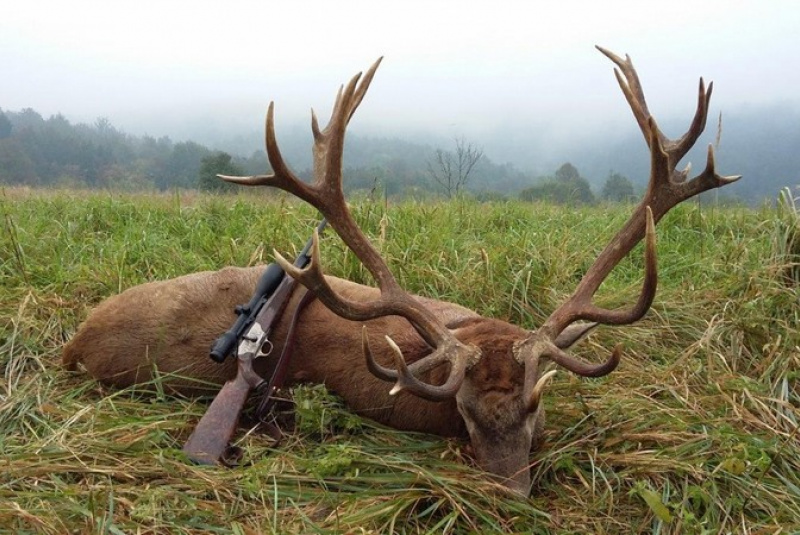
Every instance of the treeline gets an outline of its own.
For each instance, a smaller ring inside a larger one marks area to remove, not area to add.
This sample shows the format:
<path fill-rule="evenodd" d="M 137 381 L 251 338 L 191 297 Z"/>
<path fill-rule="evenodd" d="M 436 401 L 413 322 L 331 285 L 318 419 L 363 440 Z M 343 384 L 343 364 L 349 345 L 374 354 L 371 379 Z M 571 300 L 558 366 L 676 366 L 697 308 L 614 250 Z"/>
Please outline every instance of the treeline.
<path fill-rule="evenodd" d="M 231 155 L 191 141 L 174 142 L 169 137 L 133 136 L 119 130 L 103 117 L 91 124 L 73 124 L 60 114 L 45 119 L 32 108 L 16 112 L 0 110 L 0 184 L 41 187 L 106 188 L 129 190 L 201 189 L 222 191 L 231 188 L 216 178 L 216 174 L 248 175 L 268 172 L 264 151 L 258 151 L 247 157 Z M 553 176 L 536 177 L 517 169 L 511 164 L 496 164 L 478 148 L 458 139 L 454 148 L 438 148 L 396 139 L 349 136 L 345 160 L 345 187 L 348 192 L 378 192 L 388 196 L 424 198 L 465 194 L 488 200 L 515 198 L 573 204 L 593 203 L 598 198 L 625 201 L 635 194 L 629 179 L 611 171 L 597 196 L 576 167 L 568 163 L 561 166 Z M 311 175 L 310 135 L 295 135 L 291 133 L 280 141 L 287 159 L 305 179 Z M 453 176 L 442 182 L 442 174 L 465 167 L 458 160 L 464 153 L 476 158 L 469 167 L 470 176 Z"/>
<path fill-rule="evenodd" d="M 91 125 L 81 123 L 73 124 L 60 114 L 45 119 L 33 109 L 25 109 L 19 112 L 0 111 L 0 183 L 16 185 L 130 189 L 197 188 L 202 160 L 215 154 L 213 150 L 192 141 L 174 142 L 167 137 L 132 136 L 118 130 L 107 119 L 101 118 Z M 255 163 L 241 158 L 239 164 L 247 170 Z"/>
<path fill-rule="evenodd" d="M 163 190 L 174 188 L 216 189 L 218 183 L 207 178 L 211 172 L 254 174 L 267 172 L 267 160 L 264 151 L 258 151 L 247 157 L 228 155 L 192 141 L 173 142 L 169 137 L 134 136 L 118 130 L 106 119 L 100 118 L 93 124 L 73 124 L 60 114 L 45 118 L 29 107 L 19 112 L 0 110 L 0 183 L 12 185 Z M 436 150 L 431 147 L 395 139 L 349 136 L 345 160 L 347 190 L 373 190 L 377 188 L 389 195 L 406 196 L 431 196 L 440 193 L 431 181 L 429 163 Z M 497 165 L 484 156 L 476 165 L 471 182 L 466 185 L 466 192 L 492 191 L 513 196 L 534 179 L 508 165 Z M 280 142 L 287 158 L 303 178 L 311 175 L 310 134 L 295 135 L 291 133 Z"/>

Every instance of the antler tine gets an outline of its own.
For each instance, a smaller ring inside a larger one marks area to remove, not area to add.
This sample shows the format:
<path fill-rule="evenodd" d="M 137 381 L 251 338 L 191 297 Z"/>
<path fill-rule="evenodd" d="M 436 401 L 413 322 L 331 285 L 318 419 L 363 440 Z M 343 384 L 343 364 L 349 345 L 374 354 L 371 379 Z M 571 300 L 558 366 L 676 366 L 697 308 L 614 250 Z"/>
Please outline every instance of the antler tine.
<path fill-rule="evenodd" d="M 651 146 L 651 138 L 654 126 L 648 121 L 651 117 L 640 81 L 631 59 L 626 53 L 625 60 L 606 49 L 596 46 L 599 51 L 617 65 L 618 69 L 614 69 L 615 76 L 620 87 L 649 146 Z M 658 134 L 659 139 L 664 140 L 663 134 L 656 128 L 655 130 Z"/>
<path fill-rule="evenodd" d="M 705 84 L 702 76 L 699 81 L 697 104 L 695 114 L 689 128 L 686 133 L 673 143 L 673 150 L 674 154 L 672 163 L 673 169 L 677 164 L 688 152 L 694 145 L 701 134 L 705 130 L 711 97 L 713 90 L 713 82 L 710 82 L 706 91 Z"/>
<path fill-rule="evenodd" d="M 367 71 L 364 76 L 361 84 L 356 89 L 354 96 L 352 108 L 348 120 L 350 119 L 357 108 L 361 103 L 373 79 L 375 74 L 383 59 L 383 57 L 379 57 Z"/>
<path fill-rule="evenodd" d="M 276 187 L 309 202 L 316 196 L 314 190 L 297 177 L 286 164 L 278 146 L 274 125 L 274 102 L 270 102 L 267 113 L 265 128 L 265 143 L 268 160 L 273 170 L 272 174 L 242 177 L 236 176 L 216 175 L 220 178 L 228 182 L 246 186 L 267 186 Z"/>
<path fill-rule="evenodd" d="M 684 183 L 680 184 L 679 192 L 682 198 L 689 198 L 700 193 L 738 181 L 743 175 L 732 175 L 724 176 L 717 173 L 715 167 L 715 159 L 713 145 L 709 144 L 707 150 L 707 163 L 705 169 L 698 175 L 689 181 Z"/>
<path fill-rule="evenodd" d="M 327 175 L 328 169 L 335 171 L 338 167 L 335 160 L 336 156 L 341 157 L 342 147 L 334 147 L 331 151 L 330 142 L 343 142 L 344 130 L 363 99 L 383 58 L 379 57 L 363 76 L 359 73 L 351 78 L 346 87 L 340 86 L 329 122 L 323 130 L 319 129 L 317 118 L 312 109 L 312 129 L 315 141 L 314 151 L 315 163 L 315 177 L 318 182 L 323 180 L 335 182 L 337 177 Z M 340 183 L 328 183 L 329 187 L 340 186 Z M 327 160 L 333 158 L 333 162 Z M 339 173 L 339 181 L 342 173 Z"/>
<path fill-rule="evenodd" d="M 435 353 L 417 361 L 408 366 L 408 370 L 415 376 L 429 371 L 446 362 L 451 362 L 457 355 L 449 349 L 434 352 Z M 370 345 L 367 331 L 365 326 L 362 332 L 362 345 L 368 366 L 371 370 L 375 370 L 374 374 L 385 380 L 390 381 L 399 379 L 399 372 L 382 366 L 375 361 Z M 390 337 L 386 337 L 392 347 L 397 347 L 394 341 Z M 447 340 L 443 343 L 447 344 Z"/>
<path fill-rule="evenodd" d="M 433 355 L 416 362 L 410 366 L 406 365 L 402 352 L 395 342 L 388 336 L 384 337 L 390 346 L 397 369 L 396 373 L 383 367 L 375 362 L 369 349 L 369 343 L 365 333 L 365 346 L 369 369 L 375 368 L 380 371 L 377 375 L 379 378 L 396 375 L 396 384 L 390 391 L 390 395 L 394 395 L 404 390 L 430 401 L 441 401 L 453 397 L 458 391 L 463 381 L 468 367 L 471 363 L 468 358 L 460 358 L 454 353 L 449 355 L 445 352 L 437 350 Z M 451 370 L 445 383 L 441 385 L 433 385 L 425 383 L 416 378 L 416 375 L 434 368 L 445 362 L 451 362 Z"/>
<path fill-rule="evenodd" d="M 598 365 L 589 364 L 571 355 L 565 351 L 553 346 L 546 348 L 542 356 L 549 359 L 572 372 L 585 377 L 602 377 L 609 374 L 616 369 L 620 361 L 622 354 L 622 345 L 617 343 L 607 361 Z"/>
<path fill-rule="evenodd" d="M 526 410 L 530 413 L 534 413 L 538 408 L 540 403 L 541 397 L 545 387 L 557 372 L 556 370 L 550 370 L 537 379 L 533 385 L 526 388 L 526 391 L 530 392 L 527 397 Z M 533 379 L 526 377 L 526 381 L 529 382 Z"/>
<path fill-rule="evenodd" d="M 229 182 L 247 186 L 266 186 L 277 187 L 314 205 L 322 195 L 320 190 L 324 187 L 332 188 L 341 187 L 341 170 L 336 174 L 337 152 L 340 165 L 344 133 L 346 127 L 366 93 L 377 69 L 383 58 L 381 57 L 371 66 L 362 82 L 358 84 L 361 74 L 354 75 L 345 89 L 340 86 L 328 126 L 324 130 L 320 130 L 316 115 L 312 109 L 312 131 L 315 141 L 315 185 L 308 185 L 295 175 L 286 164 L 278 146 L 274 125 L 274 102 L 270 102 L 267 114 L 265 130 L 265 143 L 268 159 L 273 170 L 271 174 L 242 177 L 223 175 L 217 175 L 222 179 Z M 329 168 L 334 168 L 334 174 L 326 172 Z M 317 165 L 323 161 L 329 165 Z M 338 146 L 330 146 L 338 142 Z"/>
<path fill-rule="evenodd" d="M 315 230 L 312 237 L 311 262 L 304 268 L 299 268 L 280 254 L 277 250 L 273 250 L 276 261 L 288 275 L 316 294 L 319 299 L 325 303 L 336 314 L 354 321 L 364 321 L 396 313 L 398 304 L 384 299 L 368 302 L 352 300 L 338 294 L 332 288 L 325 277 L 320 259 L 319 238 L 318 232 Z M 446 327 L 440 330 L 438 325 L 428 322 L 426 317 L 415 318 L 413 307 L 402 311 L 402 315 L 410 315 L 417 321 L 411 321 L 421 329 L 437 334 L 447 331 Z M 426 338 L 427 342 L 434 345 L 444 340 L 443 336 L 431 336 Z"/>
<path fill-rule="evenodd" d="M 382 295 L 377 299 L 369 302 L 351 300 L 336 293 L 328 283 L 321 265 L 318 236 L 315 232 L 312 244 L 311 263 L 305 268 L 300 270 L 275 251 L 276 260 L 287 273 L 309 289 L 314 291 L 319 299 L 332 311 L 338 315 L 354 321 L 364 321 L 388 315 L 399 315 L 407 318 L 430 346 L 439 347 L 455 339 L 450 332 L 439 320 L 399 286 L 388 267 L 365 236 L 349 246 L 377 280 Z M 340 228 L 334 227 L 346 243 L 345 232 L 351 237 L 356 231 L 363 236 L 358 227 L 340 223 Z M 326 214 L 332 226 L 334 221 Z"/>

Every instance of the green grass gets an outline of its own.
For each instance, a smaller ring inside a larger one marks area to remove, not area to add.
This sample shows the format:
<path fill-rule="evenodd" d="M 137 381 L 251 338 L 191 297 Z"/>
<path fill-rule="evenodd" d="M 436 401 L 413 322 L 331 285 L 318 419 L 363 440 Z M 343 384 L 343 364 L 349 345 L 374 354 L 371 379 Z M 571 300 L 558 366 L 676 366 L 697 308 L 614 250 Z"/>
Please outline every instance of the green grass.
<path fill-rule="evenodd" d="M 0 532 L 19 533 L 626 533 L 793 533 L 800 530 L 800 354 L 797 214 L 788 203 L 779 210 L 681 206 L 657 226 L 661 286 L 650 314 L 635 326 L 600 329 L 577 350 L 585 359 L 602 360 L 614 343 L 623 342 L 626 354 L 617 372 L 592 381 L 559 372 L 545 400 L 548 417 L 546 445 L 531 457 L 535 487 L 530 501 L 511 497 L 470 466 L 464 443 L 397 431 L 355 417 L 319 387 L 295 391 L 297 430 L 275 448 L 267 437 L 243 428 L 238 440 L 251 464 L 233 469 L 198 467 L 187 463 L 180 449 L 208 402 L 132 390 L 111 390 L 59 367 L 60 349 L 94 304 L 132 285 L 200 270 L 270 261 L 272 247 L 292 255 L 305 241 L 317 216 L 310 208 L 259 191 L 225 198 L 188 194 L 150 195 L 4 190 L 0 196 Z M 355 217 L 380 248 L 400 282 L 412 292 L 455 302 L 533 329 L 570 293 L 582 274 L 629 213 L 630 207 L 608 206 L 575 209 L 523 203 L 379 203 L 354 200 Z M 641 282 L 642 252 L 638 247 L 601 288 L 597 301 L 610 307 L 635 299 Z M 334 236 L 323 242 L 324 265 L 333 274 L 369 284 L 369 275 Z"/>

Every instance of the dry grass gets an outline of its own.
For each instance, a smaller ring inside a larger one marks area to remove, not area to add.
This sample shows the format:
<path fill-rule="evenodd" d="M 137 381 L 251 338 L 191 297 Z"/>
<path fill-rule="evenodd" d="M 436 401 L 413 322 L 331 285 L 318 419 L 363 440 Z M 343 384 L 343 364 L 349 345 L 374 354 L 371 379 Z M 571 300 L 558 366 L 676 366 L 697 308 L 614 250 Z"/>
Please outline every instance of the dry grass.
<path fill-rule="evenodd" d="M 800 438 L 798 434 L 800 349 L 798 285 L 785 277 L 797 259 L 786 245 L 797 234 L 796 212 L 682 207 L 659 224 L 661 288 L 649 316 L 634 327 L 598 330 L 580 350 L 583 357 L 600 360 L 616 341 L 625 343 L 625 358 L 619 370 L 607 378 L 586 381 L 561 372 L 547 396 L 548 439 L 544 449 L 531 455 L 534 484 L 532 499 L 523 502 L 505 493 L 473 468 L 457 442 L 393 431 L 354 417 L 319 387 L 295 391 L 297 430 L 276 449 L 265 436 L 244 431 L 239 443 L 251 463 L 234 470 L 189 465 L 179 449 L 204 410 L 206 402 L 131 390 L 105 390 L 86 376 L 59 369 L 60 349 L 89 309 L 106 296 L 142 281 L 231 264 L 262 262 L 271 246 L 290 251 L 304 240 L 315 214 L 280 198 L 268 201 L 234 198 L 22 192 L 0 193 L 0 473 L 0 531 L 12 533 L 660 533 L 796 533 L 800 528 Z M 379 243 L 398 277 L 411 291 L 455 301 L 490 315 L 533 327 L 564 298 L 605 240 L 626 217 L 627 207 L 601 207 L 567 210 L 541 205 L 468 203 L 379 205 L 366 202 L 354 206 L 359 221 Z M 620 304 L 637 293 L 642 259 L 634 254 L 600 290 L 605 304 Z M 333 238 L 325 240 L 326 263 L 335 274 L 367 281 L 364 271 Z"/>

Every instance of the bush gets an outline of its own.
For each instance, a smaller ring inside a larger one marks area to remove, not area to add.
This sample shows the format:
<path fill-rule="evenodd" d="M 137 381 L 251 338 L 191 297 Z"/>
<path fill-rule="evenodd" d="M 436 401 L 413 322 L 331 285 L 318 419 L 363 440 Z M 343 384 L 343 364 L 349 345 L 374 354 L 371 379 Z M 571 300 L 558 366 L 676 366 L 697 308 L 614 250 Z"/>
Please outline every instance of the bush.
<path fill-rule="evenodd" d="M 608 177 L 602 189 L 601 196 L 604 200 L 615 202 L 629 202 L 634 199 L 635 194 L 632 182 L 626 177 L 618 173 L 611 172 Z"/>
<path fill-rule="evenodd" d="M 203 191 L 224 192 L 233 190 L 235 186 L 217 177 L 217 175 L 223 175 L 240 176 L 245 174 L 244 170 L 239 166 L 233 163 L 231 155 L 224 152 L 219 152 L 210 156 L 204 157 L 201 162 L 198 180 L 198 188 Z"/>
<path fill-rule="evenodd" d="M 556 172 L 554 177 L 547 177 L 541 178 L 539 183 L 521 191 L 519 195 L 521 200 L 530 202 L 539 201 L 570 205 L 591 204 L 595 203 L 595 197 L 587 180 L 581 176 L 576 168 L 571 163 L 564 163 Z"/>

